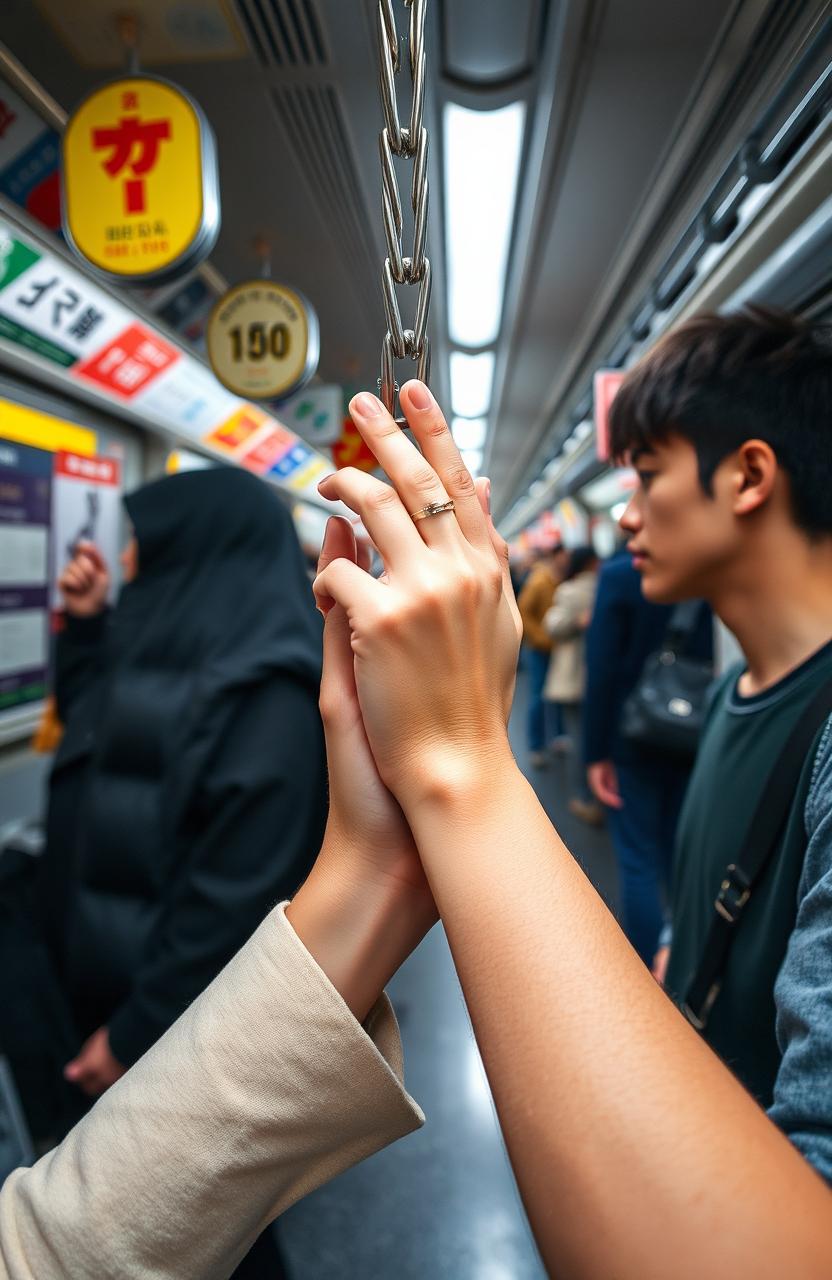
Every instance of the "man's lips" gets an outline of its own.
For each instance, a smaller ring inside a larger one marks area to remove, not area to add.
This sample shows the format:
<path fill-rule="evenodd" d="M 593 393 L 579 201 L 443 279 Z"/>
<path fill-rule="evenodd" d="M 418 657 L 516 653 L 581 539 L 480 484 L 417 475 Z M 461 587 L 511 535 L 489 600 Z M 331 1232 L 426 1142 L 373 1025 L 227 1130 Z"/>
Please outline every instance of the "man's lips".
<path fill-rule="evenodd" d="M 628 544 L 627 549 L 631 555 L 634 567 L 639 568 L 646 564 L 649 558 L 649 554 L 642 549 L 638 548 L 631 544 Z"/>

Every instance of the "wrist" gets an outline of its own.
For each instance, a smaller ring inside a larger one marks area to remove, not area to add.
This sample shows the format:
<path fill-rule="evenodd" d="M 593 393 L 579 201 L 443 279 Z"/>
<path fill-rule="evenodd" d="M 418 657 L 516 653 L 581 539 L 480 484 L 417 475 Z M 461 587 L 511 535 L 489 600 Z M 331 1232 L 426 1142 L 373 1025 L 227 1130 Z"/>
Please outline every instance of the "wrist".
<path fill-rule="evenodd" d="M 313 870 L 286 910 L 286 916 L 297 935 L 340 994 L 359 1021 L 363 1021 L 398 968 L 421 941 L 438 918 L 431 894 L 398 878 L 364 869 L 359 859 L 354 867 L 347 862 L 341 839 L 329 831 Z"/>
<path fill-rule="evenodd" d="M 461 867 L 471 853 L 477 858 L 489 831 L 501 829 L 508 815 L 524 804 L 529 785 L 506 744 L 505 748 L 493 751 L 481 758 L 472 757 L 463 762 L 459 761 L 441 777 L 433 776 L 430 787 L 424 788 L 416 799 L 402 801 L 431 889 L 437 893 L 435 876 L 449 857 L 449 849 L 457 850 L 452 859 Z M 436 900 L 442 910 L 441 898 L 437 895 Z"/>
<path fill-rule="evenodd" d="M 375 832 L 365 810 L 358 824 L 338 812 L 337 805 L 331 797 L 329 815 L 322 845 L 316 864 L 318 870 L 342 885 L 355 887 L 358 892 L 376 894 L 387 888 L 413 892 L 415 902 L 429 893 L 410 831 L 403 814 L 399 814 L 400 831 L 387 819 L 382 828 Z"/>
<path fill-rule="evenodd" d="M 407 776 L 393 789 L 414 833 L 414 821 L 426 810 L 465 810 L 487 803 L 508 777 L 518 771 L 506 734 L 502 730 L 491 739 L 482 741 L 474 748 L 463 750 L 436 748 L 409 770 Z"/>
<path fill-rule="evenodd" d="M 92 606 L 74 603 L 67 597 L 64 601 L 64 609 L 67 617 L 75 623 L 88 623 L 92 624 L 100 620 L 108 611 L 106 601 Z"/>

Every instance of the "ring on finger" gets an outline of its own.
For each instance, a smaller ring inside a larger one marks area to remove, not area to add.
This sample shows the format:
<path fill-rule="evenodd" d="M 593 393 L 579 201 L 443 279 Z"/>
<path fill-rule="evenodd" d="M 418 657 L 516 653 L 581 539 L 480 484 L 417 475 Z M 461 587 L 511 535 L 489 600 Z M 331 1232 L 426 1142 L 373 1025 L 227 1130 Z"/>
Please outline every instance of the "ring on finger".
<path fill-rule="evenodd" d="M 443 502 L 434 502 L 415 512 L 410 514 L 412 519 L 415 523 L 425 519 L 445 513 L 454 511 L 455 505 L 453 498 Z"/>

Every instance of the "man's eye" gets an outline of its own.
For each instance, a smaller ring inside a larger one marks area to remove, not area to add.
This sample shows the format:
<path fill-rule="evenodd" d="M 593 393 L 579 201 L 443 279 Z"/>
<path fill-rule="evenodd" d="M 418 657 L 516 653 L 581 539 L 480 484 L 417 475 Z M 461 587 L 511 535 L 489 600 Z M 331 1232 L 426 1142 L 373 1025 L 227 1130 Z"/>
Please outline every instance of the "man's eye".
<path fill-rule="evenodd" d="M 641 488 L 648 489 L 652 481 L 655 478 L 656 472 L 640 470 L 637 473 Z"/>

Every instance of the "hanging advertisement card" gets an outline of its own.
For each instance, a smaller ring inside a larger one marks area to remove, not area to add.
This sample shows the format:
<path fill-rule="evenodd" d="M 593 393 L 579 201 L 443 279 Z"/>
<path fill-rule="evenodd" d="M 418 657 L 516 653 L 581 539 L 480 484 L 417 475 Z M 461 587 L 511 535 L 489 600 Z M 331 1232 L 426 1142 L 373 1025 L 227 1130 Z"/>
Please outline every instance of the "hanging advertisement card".
<path fill-rule="evenodd" d="M 55 254 L 41 252 L 0 226 L 0 336 L 56 365 L 67 368 L 120 332 L 132 317 L 130 312 L 87 281 Z"/>
<path fill-rule="evenodd" d="M 157 335 L 151 333 L 138 323 L 133 323 L 91 358 L 78 366 L 75 375 L 98 383 L 107 390 L 126 400 L 130 400 L 157 378 L 160 374 L 179 359 L 179 351 Z"/>
<path fill-rule="evenodd" d="M 163 79 L 144 75 L 115 81 L 95 91 L 83 101 L 68 122 L 62 142 L 63 216 L 66 238 L 78 254 L 99 273 L 116 280 L 143 283 L 175 277 L 191 269 L 211 251 L 219 230 L 219 193 L 215 145 L 212 131 L 198 105 L 184 92 Z"/>
<path fill-rule="evenodd" d="M 60 138 L 13 89 L 0 78 L 0 192 L 51 231 L 60 231 L 61 221 L 59 165 Z"/>
<path fill-rule="evenodd" d="M 612 403 L 625 377 L 625 372 L 621 370 L 598 370 L 594 376 L 594 411 L 596 438 L 596 454 L 600 461 L 608 461 L 610 457 L 609 414 Z"/>
<path fill-rule="evenodd" d="M 296 291 L 268 280 L 244 282 L 229 290 L 214 307 L 209 318 L 206 336 L 207 355 L 216 376 L 222 384 L 237 395 L 256 400 L 269 400 L 290 395 L 304 384 L 316 371 L 319 355 L 319 332 L 317 316 L 310 304 Z"/>
<path fill-rule="evenodd" d="M 291 480 L 281 462 L 301 441 L 282 421 L 224 388 L 204 364 L 151 326 L 72 265 L 8 219 L 0 218 L 0 347 L 21 348 L 69 390 L 78 390 L 79 384 L 119 412 L 125 410 L 184 443 L 191 441 L 319 502 L 315 485 L 323 472 L 330 468 L 328 459 L 306 444 L 291 466 Z M 47 437 L 51 448 L 64 448 L 77 453 L 95 454 L 95 434 L 73 424 L 38 421 L 31 410 L 0 404 L 0 434 L 4 415 L 13 415 L 20 442 L 41 446 Z"/>
<path fill-rule="evenodd" d="M 321 447 L 334 444 L 340 437 L 342 432 L 344 408 L 344 394 L 340 385 L 309 386 L 274 407 L 282 423 L 311 445 Z"/>
<path fill-rule="evenodd" d="M 0 440 L 0 712 L 42 700 L 46 693 L 48 661 L 49 533 L 51 509 L 52 455 L 44 451 Z"/>
<path fill-rule="evenodd" d="M 52 610 L 60 610 L 63 601 L 57 587 L 57 578 L 62 568 L 73 557 L 80 542 L 92 541 L 101 552 L 110 570 L 110 601 L 114 599 L 117 579 L 116 566 L 120 548 L 121 509 L 120 505 L 121 491 L 120 468 L 118 461 L 111 458 L 90 457 L 60 450 L 55 456 L 52 503 L 52 563 L 54 568 L 50 599 Z"/>

